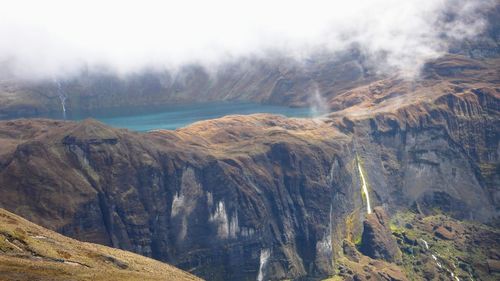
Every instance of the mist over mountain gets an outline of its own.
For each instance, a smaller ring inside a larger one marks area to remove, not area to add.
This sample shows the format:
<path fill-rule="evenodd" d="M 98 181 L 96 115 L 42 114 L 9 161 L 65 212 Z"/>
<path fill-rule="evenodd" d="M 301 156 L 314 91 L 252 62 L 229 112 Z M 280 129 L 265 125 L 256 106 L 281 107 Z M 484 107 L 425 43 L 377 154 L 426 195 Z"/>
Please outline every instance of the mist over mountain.
<path fill-rule="evenodd" d="M 322 108 L 324 112 L 338 107 L 331 99 L 343 92 L 379 79 L 396 76 L 406 80 L 418 81 L 428 75 L 425 67 L 450 54 L 459 55 L 474 59 L 497 58 L 499 50 L 499 33 L 498 6 L 488 1 L 433 1 L 422 4 L 400 1 L 392 5 L 382 5 L 374 10 L 386 7 L 387 16 L 388 20 L 372 12 L 360 13 L 371 5 L 338 5 L 332 14 L 324 18 L 325 22 L 346 21 L 331 26 L 329 36 L 318 36 L 317 40 L 291 41 L 287 44 L 270 46 L 277 38 L 266 40 L 268 47 L 243 44 L 245 48 L 214 47 L 205 49 L 201 43 L 189 46 L 219 53 L 218 57 L 178 55 L 174 61 L 167 58 L 173 47 L 184 43 L 171 36 L 154 36 L 155 41 L 142 41 L 145 47 L 157 46 L 162 53 L 152 53 L 146 47 L 141 54 L 155 56 L 154 61 L 140 60 L 133 64 L 123 63 L 127 60 L 111 60 L 83 53 L 79 54 L 80 60 L 63 62 L 66 53 L 32 56 L 38 52 L 53 52 L 42 45 L 46 39 L 41 32 L 41 45 L 26 41 L 22 48 L 13 48 L 14 44 L 0 54 L 6 57 L 1 70 L 0 95 L 0 116 L 36 116 L 59 113 L 62 107 L 71 115 L 85 115 L 92 111 L 123 107 L 152 106 L 198 102 L 226 101 L 253 102 L 277 105 Z M 97 49 L 113 48 L 117 53 L 138 50 L 134 44 L 115 46 L 115 36 L 102 36 L 109 39 L 103 41 L 88 40 L 88 44 Z M 289 15 L 283 19 L 284 32 L 279 36 L 287 36 L 287 29 L 291 34 L 294 26 L 285 21 Z M 31 55 L 22 56 L 20 50 L 37 46 Z M 251 31 L 237 37 L 223 40 L 238 40 L 252 37 Z M 134 40 L 134 32 L 127 32 L 126 40 Z M 21 40 L 25 32 L 8 38 Z M 175 42 L 163 48 L 162 40 Z M 198 38 L 197 32 L 189 33 L 185 36 Z M 264 27 L 258 35 L 266 34 L 270 31 Z M 265 25 L 266 21 L 256 20 L 255 25 Z M 33 72 L 29 75 L 23 74 L 22 68 Z M 294 17 L 294 22 L 306 16 Z M 288 13 L 277 11 L 277 16 Z M 81 40 L 79 33 L 72 34 Z M 220 38 L 215 35 L 210 41 Z M 7 29 L 11 34 L 15 28 Z M 345 27 L 353 30 L 344 32 Z M 372 23 L 366 23 L 373 16 Z"/>
<path fill-rule="evenodd" d="M 134 1 L 90 1 L 71 3 L 64 1 L 51 0 L 43 3 L 36 1 L 19 1 L 5 3 L 0 15 L 0 37 L 5 39 L 0 44 L 0 60 L 8 65 L 7 72 L 23 78 L 52 78 L 78 73 L 83 67 L 95 70 L 103 67 L 119 73 L 133 73 L 145 68 L 173 70 L 187 64 L 199 64 L 213 69 L 218 65 L 249 57 L 265 58 L 275 53 L 303 61 L 318 52 L 334 53 L 347 50 L 355 46 L 369 62 L 382 72 L 398 72 L 404 76 L 415 77 L 425 62 L 438 57 L 447 51 L 454 41 L 473 38 L 488 28 L 488 21 L 481 15 L 495 8 L 495 1 L 489 0 L 402 1 L 388 0 L 364 1 L 257 1 L 250 3 L 221 0 L 211 1 L 147 1 L 139 3 Z"/>
<path fill-rule="evenodd" d="M 3 2 L 0 13 L 0 239 L 0 280 L 66 280 L 68 275 L 77 279 L 206 280 L 281 280 L 314 281 L 500 280 L 500 9 L 500 2 L 491 0 L 255 1 L 46 1 Z"/>

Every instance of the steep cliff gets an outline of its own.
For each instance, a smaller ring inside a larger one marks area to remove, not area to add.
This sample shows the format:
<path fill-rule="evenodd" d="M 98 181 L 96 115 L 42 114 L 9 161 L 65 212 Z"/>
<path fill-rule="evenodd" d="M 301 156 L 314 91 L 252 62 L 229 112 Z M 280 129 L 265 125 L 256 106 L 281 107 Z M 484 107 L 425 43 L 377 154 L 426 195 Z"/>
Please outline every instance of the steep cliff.
<path fill-rule="evenodd" d="M 127 74 L 119 74 L 105 67 L 82 68 L 80 72 L 36 81 L 16 77 L 8 60 L 1 63 L 0 78 L 0 118 L 11 117 L 37 116 L 53 113 L 61 113 L 63 105 L 70 115 L 104 110 L 143 106 L 149 108 L 160 105 L 215 101 L 248 101 L 271 104 L 307 107 L 325 103 L 334 99 L 340 94 L 383 78 L 391 77 L 392 71 L 383 66 L 385 54 L 371 54 L 361 45 L 352 44 L 337 52 L 317 51 L 300 60 L 288 55 L 272 52 L 267 55 L 251 56 L 227 60 L 216 67 L 209 67 L 198 64 L 183 65 L 175 69 L 150 68 Z M 498 58 L 500 54 L 500 37 L 499 2 L 489 1 L 492 5 L 487 5 L 473 17 L 481 18 L 484 29 L 473 37 L 465 36 L 467 39 L 455 39 L 453 35 L 441 34 L 443 46 L 447 48 L 448 53 L 474 59 L 485 59 Z M 442 24 L 455 25 L 454 19 L 462 17 L 461 10 L 470 9 L 475 1 L 456 3 L 452 1 L 446 13 L 442 15 Z M 460 71 L 460 64 L 440 69 L 446 72 Z"/>
<path fill-rule="evenodd" d="M 498 221 L 499 191 L 499 117 L 498 64 L 496 60 L 480 61 L 457 57 L 447 57 L 428 66 L 427 76 L 418 81 L 408 81 L 392 78 L 376 81 L 344 93 L 330 100 L 330 105 L 339 110 L 321 119 L 295 119 L 269 115 L 232 116 L 201 122 L 173 131 L 158 131 L 142 134 L 110 128 L 91 119 L 79 123 L 39 119 L 0 121 L 0 206 L 40 224 L 75 238 L 125 249 L 177 265 L 209 280 L 268 280 L 306 277 L 316 279 L 333 274 L 345 258 L 345 240 L 356 243 L 361 239 L 368 201 L 374 206 L 385 206 L 389 216 L 412 209 L 425 216 L 443 212 L 457 219 L 471 219 L 491 223 Z M 396 269 L 382 274 L 401 276 Z"/>
<path fill-rule="evenodd" d="M 27 121 L 5 122 L 7 132 L 17 135 L 16 128 L 45 125 L 52 127 L 45 132 L 38 130 L 10 153 L 2 164 L 2 205 L 38 223 L 49 226 L 73 237 L 118 247 L 170 262 L 213 280 L 256 279 L 261 251 L 270 251 L 271 258 L 262 270 L 272 272 L 276 276 L 297 276 L 306 274 L 305 262 L 308 266 L 315 264 L 316 241 L 323 240 L 328 254 L 328 226 L 321 223 L 329 220 L 331 189 L 330 171 L 337 146 L 333 129 L 325 124 L 317 124 L 312 120 L 289 120 L 279 117 L 261 115 L 246 118 L 232 117 L 196 124 L 189 129 L 172 132 L 161 132 L 143 135 L 108 128 L 90 119 L 80 124 L 56 121 Z M 15 191 L 3 184 L 14 183 Z M 34 199 L 44 204 L 32 204 Z"/>
<path fill-rule="evenodd" d="M 326 99 L 338 93 L 372 81 L 376 76 L 373 67 L 368 64 L 358 50 L 351 50 L 340 53 L 320 53 L 313 55 L 305 62 L 281 55 L 272 55 L 268 57 L 248 57 L 225 63 L 213 69 L 198 65 L 186 65 L 174 70 L 149 70 L 123 75 L 119 75 L 110 70 L 85 70 L 75 75 L 45 80 L 24 80 L 16 78 L 0 78 L 0 117 L 34 116 L 61 112 L 63 99 L 66 111 L 72 114 L 77 114 L 115 108 L 168 105 L 185 103 L 219 101 L 251 101 L 259 103 L 295 106 L 314 106 L 318 103 L 313 94 L 319 90 Z"/>

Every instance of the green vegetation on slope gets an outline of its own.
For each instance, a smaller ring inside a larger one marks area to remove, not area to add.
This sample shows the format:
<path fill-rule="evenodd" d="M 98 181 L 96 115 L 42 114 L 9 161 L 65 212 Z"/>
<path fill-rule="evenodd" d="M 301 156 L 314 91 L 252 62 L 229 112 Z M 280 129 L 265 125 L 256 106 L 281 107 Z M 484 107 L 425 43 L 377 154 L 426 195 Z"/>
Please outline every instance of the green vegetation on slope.
<path fill-rule="evenodd" d="M 497 280 L 500 276 L 496 268 L 491 268 L 490 264 L 499 259 L 499 244 L 500 230 L 479 223 L 459 221 L 443 215 L 437 215 L 424 217 L 410 212 L 400 212 L 394 216 L 391 222 L 391 229 L 397 238 L 399 246 L 403 253 L 403 266 L 410 280 L 438 280 L 444 276 L 456 280 Z"/>

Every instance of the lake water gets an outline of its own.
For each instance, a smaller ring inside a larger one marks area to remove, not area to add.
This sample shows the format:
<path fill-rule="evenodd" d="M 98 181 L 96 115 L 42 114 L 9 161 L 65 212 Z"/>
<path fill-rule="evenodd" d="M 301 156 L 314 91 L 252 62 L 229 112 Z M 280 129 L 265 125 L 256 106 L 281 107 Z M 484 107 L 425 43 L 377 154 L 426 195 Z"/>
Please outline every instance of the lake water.
<path fill-rule="evenodd" d="M 283 106 L 265 105 L 253 103 L 219 103 L 208 103 L 157 107 L 111 110 L 82 114 L 74 114 L 68 113 L 68 120 L 80 120 L 91 117 L 111 126 L 121 128 L 126 128 L 135 131 L 147 131 L 157 129 L 175 129 L 186 126 L 197 121 L 218 118 L 226 115 L 241 114 L 268 113 L 283 115 L 289 117 L 311 117 L 312 111 L 308 108 L 295 108 Z M 49 116 L 52 118 L 62 119 L 62 113 L 61 116 Z"/>

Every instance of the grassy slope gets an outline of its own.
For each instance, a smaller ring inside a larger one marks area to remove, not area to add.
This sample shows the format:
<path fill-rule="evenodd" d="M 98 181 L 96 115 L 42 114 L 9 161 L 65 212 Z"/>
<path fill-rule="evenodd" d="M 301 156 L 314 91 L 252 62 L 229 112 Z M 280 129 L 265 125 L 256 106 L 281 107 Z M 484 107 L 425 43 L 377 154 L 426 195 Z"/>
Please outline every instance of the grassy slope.
<path fill-rule="evenodd" d="M 81 242 L 61 235 L 32 223 L 0 208 L 0 280 L 134 280 L 202 280 L 174 267 L 136 254 L 99 245 Z"/>

